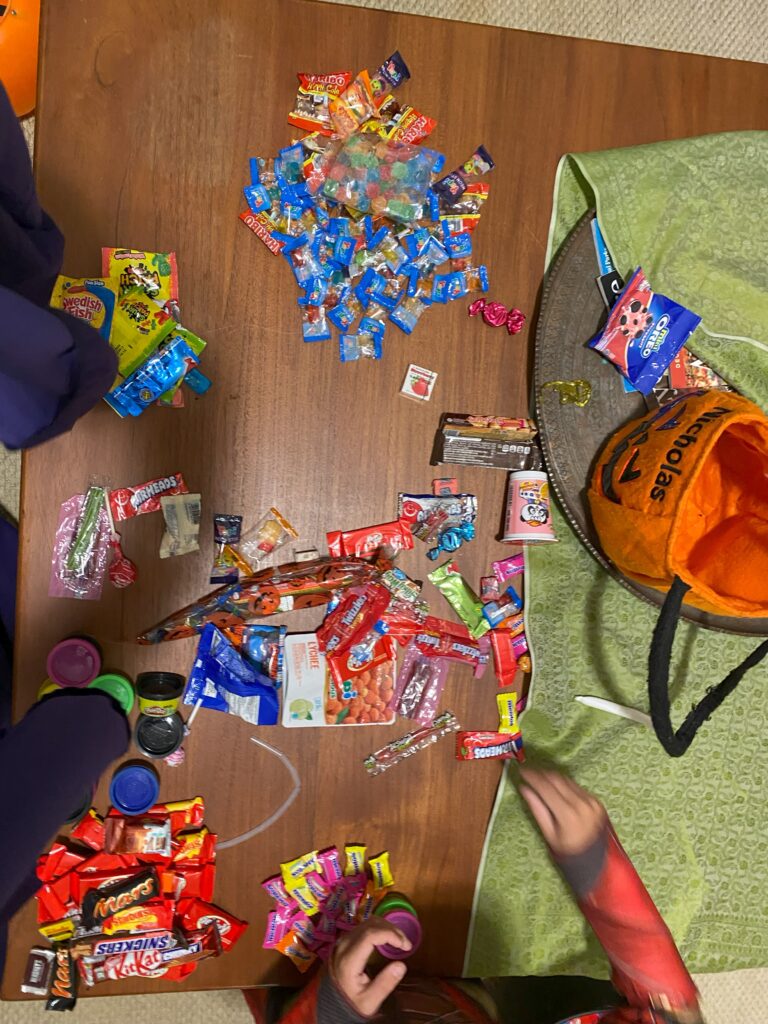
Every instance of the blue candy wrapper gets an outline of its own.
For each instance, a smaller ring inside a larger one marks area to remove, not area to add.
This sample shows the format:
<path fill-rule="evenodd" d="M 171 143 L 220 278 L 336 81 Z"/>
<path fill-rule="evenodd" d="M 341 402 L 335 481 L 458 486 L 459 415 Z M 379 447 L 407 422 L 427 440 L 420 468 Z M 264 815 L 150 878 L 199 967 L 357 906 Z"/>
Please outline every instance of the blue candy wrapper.
<path fill-rule="evenodd" d="M 157 351 L 122 382 L 105 396 L 105 401 L 122 417 L 127 415 L 138 416 L 151 404 L 180 381 L 187 371 L 195 366 L 199 360 L 195 354 L 180 334 L 175 334 Z"/>
<path fill-rule="evenodd" d="M 629 280 L 613 306 L 604 329 L 587 344 L 614 364 L 628 381 L 643 394 L 649 394 L 676 355 L 685 344 L 701 320 L 699 316 L 666 296 L 653 292 L 642 270 L 639 266 Z"/>
<path fill-rule="evenodd" d="M 195 367 L 188 370 L 184 378 L 184 383 L 194 392 L 199 395 L 205 394 L 210 388 L 212 384 L 211 380 Z"/>
<path fill-rule="evenodd" d="M 279 698 L 272 680 L 249 665 L 221 631 L 210 622 L 203 629 L 194 663 L 188 679 L 183 699 L 184 704 L 194 706 L 200 701 L 202 707 L 235 715 L 254 725 L 277 725 L 279 713 Z"/>
<path fill-rule="evenodd" d="M 258 624 L 245 624 L 226 628 L 225 635 L 233 644 L 245 661 L 263 676 L 267 676 L 278 690 L 282 687 L 284 675 L 284 649 L 287 627 L 283 625 L 277 626 L 270 626 Z"/>

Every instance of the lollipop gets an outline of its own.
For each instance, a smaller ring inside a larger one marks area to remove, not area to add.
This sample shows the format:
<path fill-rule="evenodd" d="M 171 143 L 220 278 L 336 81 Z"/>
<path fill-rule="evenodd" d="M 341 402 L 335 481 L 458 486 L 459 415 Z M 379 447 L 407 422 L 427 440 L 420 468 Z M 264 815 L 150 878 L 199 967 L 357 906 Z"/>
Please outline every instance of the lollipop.
<path fill-rule="evenodd" d="M 115 528 L 112 513 L 107 496 L 105 500 L 105 505 L 110 524 L 111 534 L 109 545 L 112 551 L 112 560 L 108 570 L 109 579 L 116 588 L 126 588 L 136 581 L 138 573 L 136 566 L 122 551 L 120 537 Z"/>

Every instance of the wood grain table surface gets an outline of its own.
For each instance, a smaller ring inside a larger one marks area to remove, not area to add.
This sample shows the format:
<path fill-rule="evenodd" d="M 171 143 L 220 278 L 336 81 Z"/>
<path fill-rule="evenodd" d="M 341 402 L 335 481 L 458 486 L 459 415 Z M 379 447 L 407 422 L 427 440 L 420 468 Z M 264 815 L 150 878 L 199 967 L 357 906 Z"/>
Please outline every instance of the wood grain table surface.
<path fill-rule="evenodd" d="M 180 411 L 153 408 L 136 420 L 121 421 L 102 404 L 67 434 L 24 456 L 15 712 L 19 717 L 35 699 L 51 644 L 72 632 L 91 634 L 103 644 L 106 665 L 133 675 L 145 669 L 189 670 L 194 640 L 140 648 L 131 641 L 139 631 L 208 590 L 212 512 L 255 515 L 274 503 L 297 525 L 303 545 L 323 549 L 326 529 L 351 528 L 394 518 L 397 491 L 429 492 L 431 443 L 440 411 L 517 415 L 527 414 L 529 328 L 516 338 L 467 318 L 465 301 L 429 311 L 411 338 L 388 330 L 382 362 L 341 365 L 334 343 L 303 344 L 293 276 L 238 220 L 251 154 L 272 155 L 293 137 L 285 118 L 296 92 L 296 72 L 372 69 L 399 47 L 413 74 L 399 94 L 439 122 L 429 144 L 446 152 L 448 169 L 484 142 L 495 158 L 490 197 L 474 240 L 477 256 L 489 266 L 492 298 L 534 314 L 542 274 L 556 165 L 561 154 L 733 129 L 768 128 L 765 66 L 291 0 L 165 1 L 46 3 L 42 28 L 36 171 L 41 198 L 66 235 L 65 273 L 97 276 L 102 244 L 178 252 L 183 321 L 209 341 L 202 366 L 215 385 Z M 302 777 L 302 793 L 287 815 L 266 833 L 219 856 L 215 900 L 253 925 L 232 953 L 202 964 L 184 985 L 189 988 L 248 986 L 297 978 L 289 961 L 260 947 L 269 901 L 258 882 L 304 849 L 355 840 L 390 850 L 397 883 L 417 904 L 428 939 L 412 963 L 423 971 L 453 975 L 461 971 L 477 868 L 499 774 L 496 764 L 457 764 L 448 739 L 375 780 L 360 765 L 365 754 L 408 729 L 402 723 L 386 728 L 257 731 L 293 759 Z M 139 582 L 125 592 L 106 587 L 101 602 L 79 602 L 46 597 L 58 504 L 96 478 L 127 486 L 177 471 L 204 497 L 201 554 L 160 561 L 161 515 L 144 516 L 124 524 L 124 548 L 139 566 Z M 238 834 L 270 813 L 289 792 L 285 768 L 248 741 L 254 730 L 236 717 L 201 711 L 179 768 L 161 766 L 163 798 L 205 795 L 208 825 L 223 838 Z M 505 550 L 497 541 L 505 480 L 503 471 L 445 468 L 479 499 L 478 539 L 458 554 L 463 572 L 474 583 Z M 493 672 L 477 683 L 459 668 L 450 674 L 444 702 L 468 729 L 496 725 Z M 2 996 L 16 999 L 28 948 L 36 941 L 35 909 L 30 904 L 13 920 Z M 410 403 L 398 394 L 409 361 L 439 372 L 431 403 Z M 176 990 L 173 983 L 139 979 L 98 987 L 97 994 Z M 404 570 L 422 579 L 430 567 L 421 548 L 401 559 Z M 292 633 L 317 626 L 317 612 L 284 619 Z M 40 751 L 54 776 L 61 759 L 78 751 Z M 449 609 L 430 584 L 425 589 L 436 613 Z M 96 803 L 105 810 L 107 773 Z"/>

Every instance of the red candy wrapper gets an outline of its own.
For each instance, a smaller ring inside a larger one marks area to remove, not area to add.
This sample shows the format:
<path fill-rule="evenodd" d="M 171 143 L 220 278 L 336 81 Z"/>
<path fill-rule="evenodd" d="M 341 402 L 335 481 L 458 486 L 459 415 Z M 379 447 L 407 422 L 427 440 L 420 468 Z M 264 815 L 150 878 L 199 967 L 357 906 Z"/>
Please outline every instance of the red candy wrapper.
<path fill-rule="evenodd" d="M 108 569 L 108 576 L 114 586 L 123 589 L 137 580 L 138 571 L 134 563 L 123 553 L 120 539 L 117 534 L 113 534 L 109 543 L 112 553 L 112 560 Z"/>
<path fill-rule="evenodd" d="M 36 873 L 42 883 L 52 882 L 85 862 L 87 858 L 85 854 L 72 849 L 63 843 L 58 842 L 53 844 L 50 851 L 38 858 Z"/>
<path fill-rule="evenodd" d="M 428 137 L 437 125 L 437 120 L 421 113 L 410 105 L 405 105 L 400 110 L 395 120 L 394 126 L 388 131 L 384 133 L 384 137 L 398 142 L 416 144 Z"/>
<path fill-rule="evenodd" d="M 217 906 L 199 899 L 182 899 L 178 905 L 178 912 L 181 917 L 182 928 L 186 931 L 205 930 L 212 924 L 216 925 L 221 942 L 222 950 L 227 951 L 231 949 L 246 929 L 248 924 L 240 920 Z"/>
<path fill-rule="evenodd" d="M 177 473 L 169 476 L 152 480 L 140 485 L 113 490 L 109 492 L 110 509 L 115 522 L 125 520 L 141 514 L 159 511 L 161 507 L 160 501 L 161 497 L 188 493 L 188 489 L 181 474 Z"/>
<path fill-rule="evenodd" d="M 359 587 L 350 588 L 338 606 L 328 614 L 316 633 L 320 649 L 327 654 L 342 654 L 352 645 L 368 633 L 390 603 L 391 595 L 386 586 L 373 582 Z"/>
<path fill-rule="evenodd" d="M 162 872 L 162 879 L 163 893 L 169 898 L 175 899 L 193 897 L 208 901 L 212 900 L 215 881 L 215 864 L 212 862 L 197 866 L 174 865 L 171 870 Z"/>
<path fill-rule="evenodd" d="M 82 903 L 87 894 L 97 890 L 108 889 L 113 885 L 118 885 L 122 882 L 127 882 L 136 876 L 136 868 L 125 867 L 106 868 L 98 870 L 82 870 L 71 875 L 72 897 L 77 903 Z"/>
<path fill-rule="evenodd" d="M 490 636 L 496 676 L 500 688 L 512 686 L 517 672 L 517 654 L 515 649 L 514 638 L 511 632 L 505 629 L 496 629 L 491 631 Z"/>
<path fill-rule="evenodd" d="M 475 678 L 481 678 L 489 661 L 489 641 L 487 635 L 475 640 L 454 628 L 430 630 L 424 628 L 415 634 L 413 642 L 418 651 L 428 657 L 435 657 L 460 662 L 472 666 Z"/>
<path fill-rule="evenodd" d="M 48 883 L 42 886 L 38 891 L 36 895 L 38 903 L 38 923 L 43 924 L 59 921 L 68 916 L 69 912 L 76 909 L 76 905 L 67 892 L 66 897 L 63 901 L 52 884 Z M 62 877 L 69 880 L 69 874 Z"/>
<path fill-rule="evenodd" d="M 200 828 L 203 824 L 205 814 L 204 799 L 198 796 L 187 800 L 153 805 L 144 816 L 148 818 L 157 817 L 161 818 L 170 816 L 171 822 L 171 831 L 174 838 L 182 829 L 195 828 Z"/>
<path fill-rule="evenodd" d="M 514 758 L 521 762 L 525 760 L 523 750 L 521 733 L 507 734 L 492 732 L 458 732 L 456 739 L 456 759 L 461 761 L 482 760 L 509 760 Z"/>
<path fill-rule="evenodd" d="M 524 314 L 517 308 L 513 308 L 509 310 L 506 320 L 506 325 L 509 335 L 513 335 L 519 333 L 523 328 L 526 319 Z"/>
<path fill-rule="evenodd" d="M 197 830 L 179 833 L 174 839 L 172 845 L 172 863 L 199 864 L 211 862 L 215 859 L 215 849 L 217 837 L 205 828 Z"/>
<path fill-rule="evenodd" d="M 364 558 L 376 555 L 382 548 L 386 557 L 390 558 L 404 550 L 411 550 L 414 546 L 413 537 L 407 521 L 399 519 L 391 522 L 345 532 L 331 531 L 326 534 L 329 553 L 332 557 L 353 556 Z"/>
<path fill-rule="evenodd" d="M 104 850 L 105 834 L 103 818 L 91 808 L 84 817 L 70 831 L 70 837 L 98 851 Z"/>
<path fill-rule="evenodd" d="M 507 308 L 503 304 L 496 302 L 485 303 L 481 313 L 483 320 L 488 324 L 494 326 L 501 326 L 506 323 L 508 314 Z"/>
<path fill-rule="evenodd" d="M 103 874 L 111 872 L 121 873 L 127 868 L 137 867 L 139 860 L 131 854 L 115 854 L 102 851 L 91 856 L 78 870 L 78 874 L 83 877 L 97 872 Z"/>
<path fill-rule="evenodd" d="M 239 214 L 239 218 L 259 239 L 269 250 L 274 255 L 279 255 L 282 251 L 284 247 L 284 243 L 278 239 L 274 238 L 271 232 L 274 230 L 274 225 L 264 213 L 254 214 L 249 211 L 244 211 Z"/>

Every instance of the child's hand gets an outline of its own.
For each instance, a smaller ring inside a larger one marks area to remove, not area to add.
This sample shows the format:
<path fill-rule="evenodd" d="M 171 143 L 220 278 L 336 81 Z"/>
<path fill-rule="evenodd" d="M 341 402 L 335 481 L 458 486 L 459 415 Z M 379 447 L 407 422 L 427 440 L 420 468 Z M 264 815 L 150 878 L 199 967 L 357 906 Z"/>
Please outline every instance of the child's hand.
<path fill-rule="evenodd" d="M 523 769 L 521 773 L 523 778 L 520 791 L 539 827 L 545 840 L 556 857 L 580 854 L 592 846 L 605 826 L 607 816 L 603 806 L 596 798 L 568 778 L 558 773 Z"/>
<path fill-rule="evenodd" d="M 408 967 L 401 961 L 390 961 L 373 979 L 365 972 L 366 964 L 376 946 L 388 944 L 403 950 L 409 950 L 412 944 L 401 931 L 383 919 L 374 917 L 344 936 L 335 946 L 331 964 L 332 975 L 337 987 L 353 1007 L 363 1016 L 371 1016 L 377 1013 L 384 1000 L 391 994 L 405 975 Z"/>

